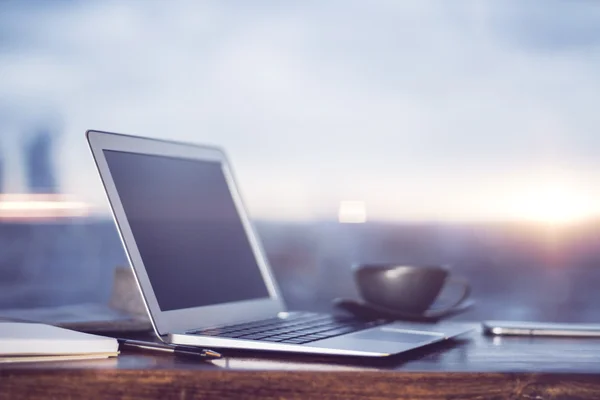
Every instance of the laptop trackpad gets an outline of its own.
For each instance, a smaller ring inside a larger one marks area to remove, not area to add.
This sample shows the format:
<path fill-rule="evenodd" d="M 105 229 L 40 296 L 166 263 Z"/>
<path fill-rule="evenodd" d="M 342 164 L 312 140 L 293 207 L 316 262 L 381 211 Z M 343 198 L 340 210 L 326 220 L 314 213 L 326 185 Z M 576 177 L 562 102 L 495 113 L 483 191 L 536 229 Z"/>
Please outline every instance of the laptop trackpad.
<path fill-rule="evenodd" d="M 444 335 L 433 332 L 427 332 L 422 334 L 418 332 L 396 328 L 391 325 L 371 329 L 350 334 L 322 340 L 307 344 L 312 347 L 378 353 L 382 355 L 389 354 L 395 354 L 444 339 Z"/>
<path fill-rule="evenodd" d="M 414 344 L 433 340 L 432 335 L 426 335 L 417 333 L 403 332 L 402 330 L 384 327 L 384 328 L 373 329 L 351 335 L 353 339 L 358 339 L 377 340 L 391 342 L 409 343 Z"/>

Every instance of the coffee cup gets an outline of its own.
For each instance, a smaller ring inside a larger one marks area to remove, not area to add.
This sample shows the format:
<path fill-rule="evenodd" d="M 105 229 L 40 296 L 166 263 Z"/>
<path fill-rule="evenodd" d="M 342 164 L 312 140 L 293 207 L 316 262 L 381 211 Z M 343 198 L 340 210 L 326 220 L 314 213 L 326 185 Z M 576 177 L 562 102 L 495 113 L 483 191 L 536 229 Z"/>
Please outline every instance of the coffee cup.
<path fill-rule="evenodd" d="M 397 264 L 364 264 L 355 268 L 354 275 L 358 290 L 364 301 L 376 307 L 414 315 L 421 315 L 428 311 L 446 285 L 460 285 L 460 291 L 455 301 L 441 309 L 435 310 L 440 312 L 449 310 L 461 304 L 470 295 L 470 286 L 466 281 L 451 277 L 448 269 L 443 266 L 432 265 L 428 266 L 421 266 Z"/>

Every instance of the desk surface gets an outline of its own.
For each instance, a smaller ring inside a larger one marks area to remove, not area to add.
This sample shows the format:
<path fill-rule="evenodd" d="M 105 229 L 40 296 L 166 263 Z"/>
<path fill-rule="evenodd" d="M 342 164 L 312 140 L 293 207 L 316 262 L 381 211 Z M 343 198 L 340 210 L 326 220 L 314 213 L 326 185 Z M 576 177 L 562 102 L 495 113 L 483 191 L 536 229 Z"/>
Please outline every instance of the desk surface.
<path fill-rule="evenodd" d="M 0 398 L 18 399 L 32 396 L 64 398 L 70 396 L 114 398 L 118 396 L 191 398 L 199 395 L 223 398 L 255 397 L 260 398 L 317 397 L 322 398 L 370 396 L 376 398 L 512 398 L 535 399 L 558 398 L 600 398 L 600 339 L 516 338 L 487 338 L 476 331 L 458 340 L 428 347 L 386 360 L 304 356 L 283 354 L 227 353 L 224 359 L 211 362 L 200 362 L 164 354 L 132 351 L 123 353 L 117 358 L 104 360 L 2 365 L 0 369 Z"/>

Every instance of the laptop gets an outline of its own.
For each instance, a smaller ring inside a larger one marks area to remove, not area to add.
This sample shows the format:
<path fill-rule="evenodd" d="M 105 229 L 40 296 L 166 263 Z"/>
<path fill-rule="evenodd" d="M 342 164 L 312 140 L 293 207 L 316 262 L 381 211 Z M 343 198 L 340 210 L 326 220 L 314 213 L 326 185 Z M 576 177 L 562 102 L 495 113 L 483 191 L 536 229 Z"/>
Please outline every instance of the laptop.
<path fill-rule="evenodd" d="M 286 309 L 264 252 L 245 210 L 225 153 L 219 148 L 90 130 L 86 135 L 120 235 L 155 332 L 162 341 L 177 345 L 352 356 L 385 357 L 451 338 L 468 331 L 464 326 L 411 324 L 377 319 L 369 320 L 307 312 L 291 312 Z"/>

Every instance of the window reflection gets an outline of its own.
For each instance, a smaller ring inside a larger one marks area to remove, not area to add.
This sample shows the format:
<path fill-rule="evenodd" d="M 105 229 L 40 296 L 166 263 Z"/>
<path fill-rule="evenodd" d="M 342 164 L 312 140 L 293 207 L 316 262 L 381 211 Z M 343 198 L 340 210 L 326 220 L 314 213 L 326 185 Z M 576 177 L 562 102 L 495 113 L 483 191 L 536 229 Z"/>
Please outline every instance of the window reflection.
<path fill-rule="evenodd" d="M 0 2 L 0 89 L 0 309 L 108 301 L 114 268 L 127 263 L 83 136 L 89 128 L 222 145 L 230 154 L 247 204 L 289 305 L 293 308 L 327 309 L 335 296 L 356 296 L 351 267 L 360 262 L 388 262 L 447 265 L 472 281 L 477 308 L 459 318 L 486 318 L 596 321 L 600 298 L 593 287 L 600 277 L 600 169 L 597 106 L 600 94 L 600 14 L 596 2 L 533 1 L 529 2 L 427 1 L 227 5 L 219 2 L 148 3 L 134 1 Z"/>

